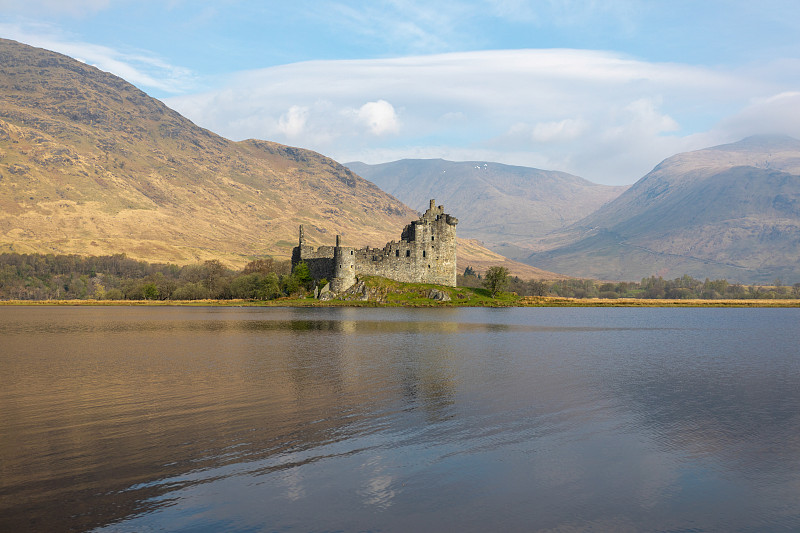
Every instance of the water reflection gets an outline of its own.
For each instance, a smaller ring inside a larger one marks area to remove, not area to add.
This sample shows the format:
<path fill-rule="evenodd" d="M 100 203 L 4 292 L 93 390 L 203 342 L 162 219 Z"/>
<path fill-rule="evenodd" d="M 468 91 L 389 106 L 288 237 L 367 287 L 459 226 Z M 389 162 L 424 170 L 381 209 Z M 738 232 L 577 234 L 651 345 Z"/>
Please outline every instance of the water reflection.
<path fill-rule="evenodd" d="M 658 529 L 765 530 L 798 525 L 800 476 L 800 394 L 792 382 L 800 369 L 796 310 L 485 310 L 109 308 L 0 308 L 2 386 L 0 393 L 0 530 L 194 530 L 485 530 Z"/>
<path fill-rule="evenodd" d="M 388 373 L 383 356 L 403 358 L 419 333 L 457 331 L 458 324 L 320 319 L 294 319 L 292 309 L 275 319 L 263 320 L 259 313 L 225 314 L 209 311 L 114 310 L 106 320 L 107 309 L 25 309 L 0 325 L 4 340 L 4 368 L 10 383 L 2 395 L 5 435 L 3 441 L 3 497 L 19 512 L 2 514 L 10 527 L 25 525 L 19 521 L 35 517 L 47 529 L 58 528 L 64 516 L 71 516 L 71 527 L 86 529 L 172 503 L 162 496 L 198 482 L 182 474 L 281 456 L 280 464 L 253 469 L 255 474 L 284 469 L 295 472 L 299 466 L 322 459 L 313 455 L 298 463 L 291 459 L 292 453 L 349 439 L 353 432 L 363 431 L 365 412 L 381 406 L 388 414 L 421 403 L 433 415 L 453 400 L 445 399 L 449 385 L 439 381 L 436 359 L 449 350 L 424 349 L 402 364 L 400 377 Z M 377 336 L 369 347 L 351 334 Z M 295 482 L 292 499 L 299 499 L 304 491 Z M 386 476 L 373 476 L 373 489 L 386 481 Z"/>

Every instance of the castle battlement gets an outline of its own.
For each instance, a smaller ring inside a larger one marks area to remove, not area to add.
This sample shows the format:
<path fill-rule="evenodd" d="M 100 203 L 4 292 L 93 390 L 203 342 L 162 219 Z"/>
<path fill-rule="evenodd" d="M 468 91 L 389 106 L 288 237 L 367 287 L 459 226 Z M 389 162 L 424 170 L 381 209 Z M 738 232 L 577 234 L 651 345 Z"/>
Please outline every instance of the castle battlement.
<path fill-rule="evenodd" d="M 444 212 L 443 206 L 436 206 L 432 199 L 429 208 L 419 219 L 408 224 L 402 231 L 400 241 L 391 241 L 382 248 L 356 248 L 342 246 L 340 236 L 336 235 L 336 245 L 315 248 L 306 244 L 302 224 L 299 233 L 299 245 L 293 249 L 292 262 L 293 269 L 301 260 L 308 265 L 312 276 L 316 279 L 329 279 L 333 292 L 341 292 L 354 285 L 359 275 L 376 275 L 403 282 L 414 282 L 456 286 L 456 226 L 459 220 Z"/>

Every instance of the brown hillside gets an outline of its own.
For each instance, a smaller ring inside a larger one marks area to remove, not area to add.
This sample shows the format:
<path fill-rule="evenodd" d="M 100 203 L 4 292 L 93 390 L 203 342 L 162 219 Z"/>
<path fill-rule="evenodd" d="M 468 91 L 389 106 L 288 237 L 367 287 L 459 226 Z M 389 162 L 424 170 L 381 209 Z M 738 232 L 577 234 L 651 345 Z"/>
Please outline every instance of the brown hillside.
<path fill-rule="evenodd" d="M 296 242 L 298 224 L 304 224 L 309 242 L 330 245 L 337 233 L 351 246 L 380 245 L 398 237 L 403 226 L 418 216 L 416 212 L 336 162 L 315 152 L 254 139 L 235 143 L 200 127 L 120 78 L 59 54 L 0 38 L 0 251 L 104 255 L 122 252 L 139 259 L 182 264 L 215 258 L 237 267 L 258 256 L 288 257 Z M 500 262 L 505 259 L 476 245 L 461 251 L 464 262 L 472 257 Z"/>

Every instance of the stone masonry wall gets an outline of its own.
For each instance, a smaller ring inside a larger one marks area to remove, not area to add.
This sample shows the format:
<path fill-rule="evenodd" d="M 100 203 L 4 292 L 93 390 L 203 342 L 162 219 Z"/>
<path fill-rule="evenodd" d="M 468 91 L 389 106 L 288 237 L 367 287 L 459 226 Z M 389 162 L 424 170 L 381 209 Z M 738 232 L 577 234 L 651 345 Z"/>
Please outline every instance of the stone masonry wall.
<path fill-rule="evenodd" d="M 345 290 L 354 284 L 357 275 L 376 275 L 399 281 L 438 284 L 456 286 L 456 231 L 457 219 L 444 212 L 443 206 L 436 206 L 432 199 L 430 206 L 420 219 L 412 222 L 404 228 L 399 242 L 391 241 L 382 248 L 361 248 L 342 247 L 337 236 L 337 247 L 323 246 L 316 249 L 305 244 L 301 226 L 300 243 L 293 251 L 293 267 L 301 260 L 307 263 L 315 279 L 325 278 L 331 280 L 331 290 L 338 292 Z"/>

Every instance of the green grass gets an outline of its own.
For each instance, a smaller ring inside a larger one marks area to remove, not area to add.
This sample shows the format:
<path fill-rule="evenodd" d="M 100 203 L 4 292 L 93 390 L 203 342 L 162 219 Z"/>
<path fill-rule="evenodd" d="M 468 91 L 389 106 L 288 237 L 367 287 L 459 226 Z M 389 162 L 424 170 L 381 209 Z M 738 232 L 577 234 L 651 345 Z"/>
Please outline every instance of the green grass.
<path fill-rule="evenodd" d="M 504 293 L 493 299 L 488 290 L 480 288 L 452 287 L 432 284 L 416 283 L 406 283 L 375 276 L 364 276 L 362 280 L 367 289 L 371 301 L 387 306 L 429 307 L 465 307 L 488 306 L 498 307 L 515 305 L 519 301 L 519 297 L 510 293 Z M 450 301 L 439 301 L 428 297 L 432 290 L 438 290 L 450 295 Z M 343 297 L 345 302 L 359 301 L 360 295 Z"/>

